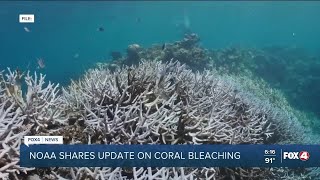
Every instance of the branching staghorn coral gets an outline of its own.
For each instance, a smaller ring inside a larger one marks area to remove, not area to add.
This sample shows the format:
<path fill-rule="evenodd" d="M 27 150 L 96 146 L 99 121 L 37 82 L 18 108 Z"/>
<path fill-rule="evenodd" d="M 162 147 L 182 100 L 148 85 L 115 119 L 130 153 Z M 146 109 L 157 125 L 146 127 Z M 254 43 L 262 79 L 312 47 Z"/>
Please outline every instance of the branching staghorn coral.
<path fill-rule="evenodd" d="M 27 93 L 18 93 L 21 88 L 17 88 L 18 73 L 9 71 L 7 78 L 2 78 L 0 100 L 1 104 L 0 119 L 0 134 L 2 147 L 0 151 L 0 161 L 3 165 L 0 169 L 1 178 L 22 179 L 27 175 L 31 177 L 39 176 L 43 179 L 169 179 L 273 179 L 299 177 L 303 174 L 308 175 L 309 170 L 303 169 L 297 173 L 293 170 L 278 168 L 220 168 L 214 167 L 190 168 L 176 167 L 166 168 L 162 167 L 156 168 L 93 168 L 89 167 L 77 168 L 66 168 L 26 169 L 18 166 L 19 146 L 24 135 L 64 135 L 64 143 L 73 144 L 271 144 L 285 142 L 296 143 L 296 136 L 302 134 L 296 124 L 291 124 L 286 114 L 272 107 L 272 105 L 260 100 L 245 92 L 231 79 L 219 76 L 215 72 L 208 71 L 195 73 L 178 62 L 170 62 L 166 64 L 159 62 L 141 62 L 139 66 L 135 66 L 119 68 L 112 71 L 103 67 L 88 70 L 81 80 L 75 81 L 67 88 L 62 89 L 63 94 L 59 96 L 57 86 L 50 83 L 45 87 L 44 76 L 26 76 Z M 11 89 L 8 83 L 15 87 Z"/>
<path fill-rule="evenodd" d="M 6 179 L 19 179 L 18 175 L 22 173 L 28 173 L 26 172 L 34 169 L 32 168 L 22 168 L 18 165 L 20 153 L 19 151 L 21 143 L 23 142 L 23 136 L 28 135 L 34 135 L 42 131 L 46 131 L 51 128 L 54 124 L 63 123 L 63 119 L 60 119 L 60 114 L 62 113 L 60 105 L 61 103 L 58 93 L 58 86 L 49 82 L 45 87 L 44 75 L 40 74 L 40 78 L 36 73 L 32 77 L 29 72 L 25 76 L 18 71 L 12 72 L 9 68 L 7 73 L 5 75 L 3 71 L 0 75 L 1 80 L 0 89 L 0 150 L 0 178 Z M 27 90 L 25 94 L 23 94 L 23 77 L 26 87 L 27 85 Z"/>
<path fill-rule="evenodd" d="M 217 143 L 263 143 L 274 143 L 269 139 L 277 128 L 273 126 L 278 122 L 274 122 L 283 117 L 277 115 L 270 105 L 261 102 L 248 94 L 236 89 L 236 85 L 226 79 L 222 79 L 214 73 L 207 71 L 203 73 L 193 73 L 178 63 L 169 63 L 165 66 L 158 62 L 145 62 L 137 68 L 125 68 L 113 73 L 107 70 L 95 69 L 88 72 L 82 80 L 71 85 L 69 92 L 65 91 L 64 96 L 71 109 L 75 107 L 83 109 L 82 114 L 87 124 L 95 129 L 113 131 L 123 131 L 130 140 L 134 140 L 142 129 L 145 136 L 157 136 L 156 142 L 162 141 L 163 144 L 180 144 L 179 139 L 188 144 Z M 288 139 L 288 136 L 282 138 Z"/>
<path fill-rule="evenodd" d="M 215 73 L 209 71 L 194 73 L 178 62 L 171 62 L 164 64 L 154 62 L 143 62 L 138 66 L 119 68 L 113 72 L 103 67 L 89 70 L 80 81 L 72 83 L 69 89 L 64 89 L 64 97 L 69 109 L 78 116 L 78 120 L 84 123 L 83 127 L 87 137 L 71 137 L 71 143 L 132 144 L 270 144 L 287 142 L 292 143 L 298 142 L 296 138 L 304 133 L 302 129 L 293 133 L 292 128 L 299 130 L 298 124 L 290 123 L 290 118 L 284 113 L 274 108 L 268 102 L 262 101 L 247 93 L 242 91 L 236 83 L 229 79 L 220 77 Z M 238 178 L 243 179 L 259 179 L 273 175 L 276 170 L 257 168 L 246 169 L 242 168 L 161 168 L 157 170 L 153 168 L 128 169 L 116 168 L 99 169 L 101 173 L 92 177 L 96 179 L 110 179 L 110 172 L 119 179 L 139 179 L 137 174 L 142 174 L 142 179 L 146 179 L 150 176 L 159 178 L 172 179 L 184 177 L 210 179 Z"/>

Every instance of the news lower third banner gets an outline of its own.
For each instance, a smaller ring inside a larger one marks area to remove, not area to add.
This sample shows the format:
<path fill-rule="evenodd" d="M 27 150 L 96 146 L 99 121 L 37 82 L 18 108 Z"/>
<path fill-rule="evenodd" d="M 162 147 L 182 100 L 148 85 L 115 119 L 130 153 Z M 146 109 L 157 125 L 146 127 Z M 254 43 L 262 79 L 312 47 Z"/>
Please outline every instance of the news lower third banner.
<path fill-rule="evenodd" d="M 320 167 L 320 145 L 84 145 L 38 144 L 36 145 L 21 145 L 20 158 L 20 165 L 23 167 L 293 167 Z"/>

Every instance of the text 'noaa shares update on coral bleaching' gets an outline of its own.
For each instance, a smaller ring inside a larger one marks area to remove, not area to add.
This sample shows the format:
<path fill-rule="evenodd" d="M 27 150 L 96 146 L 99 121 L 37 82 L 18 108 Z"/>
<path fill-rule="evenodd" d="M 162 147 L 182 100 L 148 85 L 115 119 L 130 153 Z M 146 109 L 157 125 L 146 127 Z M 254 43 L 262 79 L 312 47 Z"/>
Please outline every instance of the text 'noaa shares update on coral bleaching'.
<path fill-rule="evenodd" d="M 320 159 L 319 146 L 315 145 L 63 145 L 63 136 L 24 136 L 24 145 L 21 144 L 20 165 L 24 167 L 320 167 Z"/>

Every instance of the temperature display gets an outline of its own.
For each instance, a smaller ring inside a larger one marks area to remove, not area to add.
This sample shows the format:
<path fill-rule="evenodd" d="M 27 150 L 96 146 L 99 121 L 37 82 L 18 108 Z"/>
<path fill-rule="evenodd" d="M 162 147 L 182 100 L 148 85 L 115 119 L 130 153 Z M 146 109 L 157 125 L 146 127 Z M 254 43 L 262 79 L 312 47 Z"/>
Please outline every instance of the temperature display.
<path fill-rule="evenodd" d="M 273 157 L 265 157 L 265 163 L 268 164 L 272 164 L 275 160 L 275 158 Z"/>

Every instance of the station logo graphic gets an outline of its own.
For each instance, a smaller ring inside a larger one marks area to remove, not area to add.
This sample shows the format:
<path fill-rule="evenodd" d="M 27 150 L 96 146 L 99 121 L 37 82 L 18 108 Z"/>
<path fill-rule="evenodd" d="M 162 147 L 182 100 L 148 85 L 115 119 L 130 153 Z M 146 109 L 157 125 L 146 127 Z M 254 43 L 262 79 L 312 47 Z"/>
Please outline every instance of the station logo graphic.
<path fill-rule="evenodd" d="M 283 152 L 283 159 L 296 160 L 307 161 L 310 157 L 310 153 L 306 151 L 303 151 L 299 152 Z"/>

